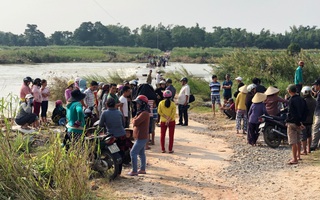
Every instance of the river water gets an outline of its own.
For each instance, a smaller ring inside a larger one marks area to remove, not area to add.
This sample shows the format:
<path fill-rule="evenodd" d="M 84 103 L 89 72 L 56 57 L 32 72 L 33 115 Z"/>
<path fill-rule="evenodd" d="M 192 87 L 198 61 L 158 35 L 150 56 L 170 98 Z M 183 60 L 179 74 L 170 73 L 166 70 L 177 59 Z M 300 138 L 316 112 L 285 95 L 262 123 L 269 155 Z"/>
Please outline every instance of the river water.
<path fill-rule="evenodd" d="M 24 77 L 29 76 L 33 78 L 39 78 L 48 80 L 48 85 L 50 85 L 50 78 L 55 77 L 63 77 L 72 78 L 79 77 L 87 75 L 100 74 L 98 75 L 108 76 L 110 73 L 117 72 L 125 77 L 130 75 L 135 74 L 139 77 L 140 83 L 144 83 L 146 78 L 143 74 L 147 74 L 149 72 L 149 68 L 146 68 L 146 63 L 54 63 L 50 64 L 41 64 L 29 65 L 25 64 L 21 65 L 13 64 L 15 65 L 0 65 L 1 76 L 0 81 L 0 97 L 5 97 L 11 93 L 18 96 Z M 211 67 L 207 64 L 196 64 L 174 63 L 170 63 L 170 65 L 160 70 L 171 71 L 175 71 L 180 69 L 183 67 L 188 71 L 194 75 L 198 77 L 202 77 L 209 81 L 211 76 Z M 155 77 L 157 68 L 153 69 L 153 77 Z"/>

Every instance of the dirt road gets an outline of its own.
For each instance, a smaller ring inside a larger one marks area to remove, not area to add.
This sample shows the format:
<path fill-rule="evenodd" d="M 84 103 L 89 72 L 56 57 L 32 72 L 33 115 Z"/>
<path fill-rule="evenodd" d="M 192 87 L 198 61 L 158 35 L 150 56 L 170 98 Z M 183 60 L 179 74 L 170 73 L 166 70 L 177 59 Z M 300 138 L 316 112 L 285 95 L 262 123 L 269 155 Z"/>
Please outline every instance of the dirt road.
<path fill-rule="evenodd" d="M 224 139 L 220 137 L 208 136 L 209 130 L 206 126 L 191 120 L 188 127 L 177 126 L 175 131 L 174 154 L 161 153 L 159 141 L 160 128 L 156 128 L 156 145 L 152 146 L 152 149 L 147 151 L 147 174 L 134 177 L 124 175 L 130 171 L 130 167 L 125 168 L 122 175 L 114 181 L 110 183 L 97 183 L 100 188 L 98 196 L 103 199 L 103 184 L 109 184 L 115 192 L 117 199 L 198 199 L 285 199 L 312 199 L 320 197 L 320 188 L 317 183 L 320 179 L 320 172 L 319 165 L 305 164 L 302 162 L 297 166 L 286 166 L 280 170 L 271 170 L 248 177 L 247 174 L 240 173 L 230 177 L 221 175 L 223 170 L 233 165 L 237 165 L 232 157 L 235 153 L 230 146 L 233 144 L 227 144 Z M 226 124 L 225 129 L 220 130 L 219 134 L 232 134 L 231 126 L 233 122 L 222 122 Z M 260 147 L 256 147 L 257 151 L 265 149 Z M 306 157 L 304 160 L 315 159 Z M 168 145 L 168 136 L 165 144 Z M 245 137 L 243 141 L 245 144 Z"/>

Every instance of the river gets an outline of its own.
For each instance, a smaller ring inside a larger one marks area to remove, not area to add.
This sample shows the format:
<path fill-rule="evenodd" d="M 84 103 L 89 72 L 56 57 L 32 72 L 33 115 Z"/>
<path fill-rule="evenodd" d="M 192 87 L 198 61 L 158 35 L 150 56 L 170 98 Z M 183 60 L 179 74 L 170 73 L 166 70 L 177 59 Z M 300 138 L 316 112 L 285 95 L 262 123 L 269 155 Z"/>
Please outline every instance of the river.
<path fill-rule="evenodd" d="M 117 72 L 125 77 L 126 77 L 135 73 L 139 78 L 141 83 L 144 82 L 146 77 L 143 77 L 142 74 L 147 74 L 150 68 L 146 68 L 146 63 L 51 63 L 49 64 L 36 64 L 32 65 L 26 64 L 20 65 L 16 64 L 12 65 L 0 65 L 1 74 L 0 85 L 0 97 L 5 97 L 11 93 L 18 96 L 24 77 L 29 76 L 33 78 L 39 78 L 48 80 L 48 85 L 50 85 L 50 78 L 55 77 L 63 77 L 72 78 L 95 74 L 106 76 L 110 73 Z M 198 77 L 202 77 L 209 81 L 211 76 L 211 72 L 212 68 L 207 64 L 196 64 L 174 63 L 169 63 L 171 64 L 163 69 L 166 71 L 174 71 L 178 70 L 183 67 L 188 71 L 194 75 Z M 153 69 L 153 77 L 155 77 L 157 68 Z"/>

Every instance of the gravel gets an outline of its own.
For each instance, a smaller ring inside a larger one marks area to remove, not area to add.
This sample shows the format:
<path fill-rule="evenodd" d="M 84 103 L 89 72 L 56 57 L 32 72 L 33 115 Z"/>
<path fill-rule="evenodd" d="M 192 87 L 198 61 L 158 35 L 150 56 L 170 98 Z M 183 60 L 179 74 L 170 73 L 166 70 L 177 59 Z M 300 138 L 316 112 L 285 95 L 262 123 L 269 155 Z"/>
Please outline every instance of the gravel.
<path fill-rule="evenodd" d="M 189 118 L 200 123 L 207 125 L 209 130 L 205 134 L 212 136 L 214 138 L 222 138 L 228 143 L 230 148 L 233 149 L 234 153 L 229 160 L 230 164 L 228 167 L 224 168 L 220 174 L 221 177 L 230 178 L 234 180 L 235 184 L 240 184 L 246 181 L 256 182 L 258 184 L 262 181 L 261 177 L 267 178 L 268 172 L 270 172 L 285 169 L 289 169 L 293 170 L 297 167 L 296 165 L 290 166 L 287 163 L 291 155 L 291 150 L 288 145 L 284 144 L 279 147 L 274 149 L 269 147 L 264 143 L 262 134 L 260 135 L 258 141 L 259 145 L 253 147 L 247 144 L 245 135 L 238 136 L 235 132 L 235 121 L 230 121 L 223 116 L 219 114 L 214 119 L 212 115 L 201 115 L 201 116 L 191 113 Z"/>

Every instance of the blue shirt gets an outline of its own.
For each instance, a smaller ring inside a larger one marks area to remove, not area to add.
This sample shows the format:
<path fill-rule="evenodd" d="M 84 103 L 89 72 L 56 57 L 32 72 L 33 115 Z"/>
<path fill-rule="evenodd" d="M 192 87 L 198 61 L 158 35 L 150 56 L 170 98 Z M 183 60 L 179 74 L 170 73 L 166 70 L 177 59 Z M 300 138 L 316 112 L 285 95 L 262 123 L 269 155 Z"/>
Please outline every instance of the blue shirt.
<path fill-rule="evenodd" d="M 101 114 L 99 125 L 101 127 L 105 127 L 109 133 L 113 134 L 116 137 L 120 137 L 125 135 L 124 125 L 124 121 L 122 113 L 118 110 L 114 108 L 110 108 L 106 110 Z"/>
<path fill-rule="evenodd" d="M 261 102 L 262 103 L 253 103 L 251 106 L 248 114 L 249 118 L 249 123 L 257 124 L 259 123 L 258 119 L 261 115 L 266 114 L 267 114 L 267 112 L 265 104 Z"/>
<path fill-rule="evenodd" d="M 231 88 L 232 86 L 233 84 L 231 80 L 227 81 L 226 80 L 223 82 L 223 86 L 231 86 L 229 89 L 224 89 L 223 96 L 227 96 L 231 97 L 232 95 Z"/>
<path fill-rule="evenodd" d="M 299 65 L 295 72 L 295 81 L 294 79 L 296 85 L 297 84 L 303 83 L 303 78 L 301 65 L 300 67 Z"/>
<path fill-rule="evenodd" d="M 212 96 L 216 96 L 220 95 L 220 83 L 218 82 L 211 82 L 209 85 L 211 93 Z"/>

